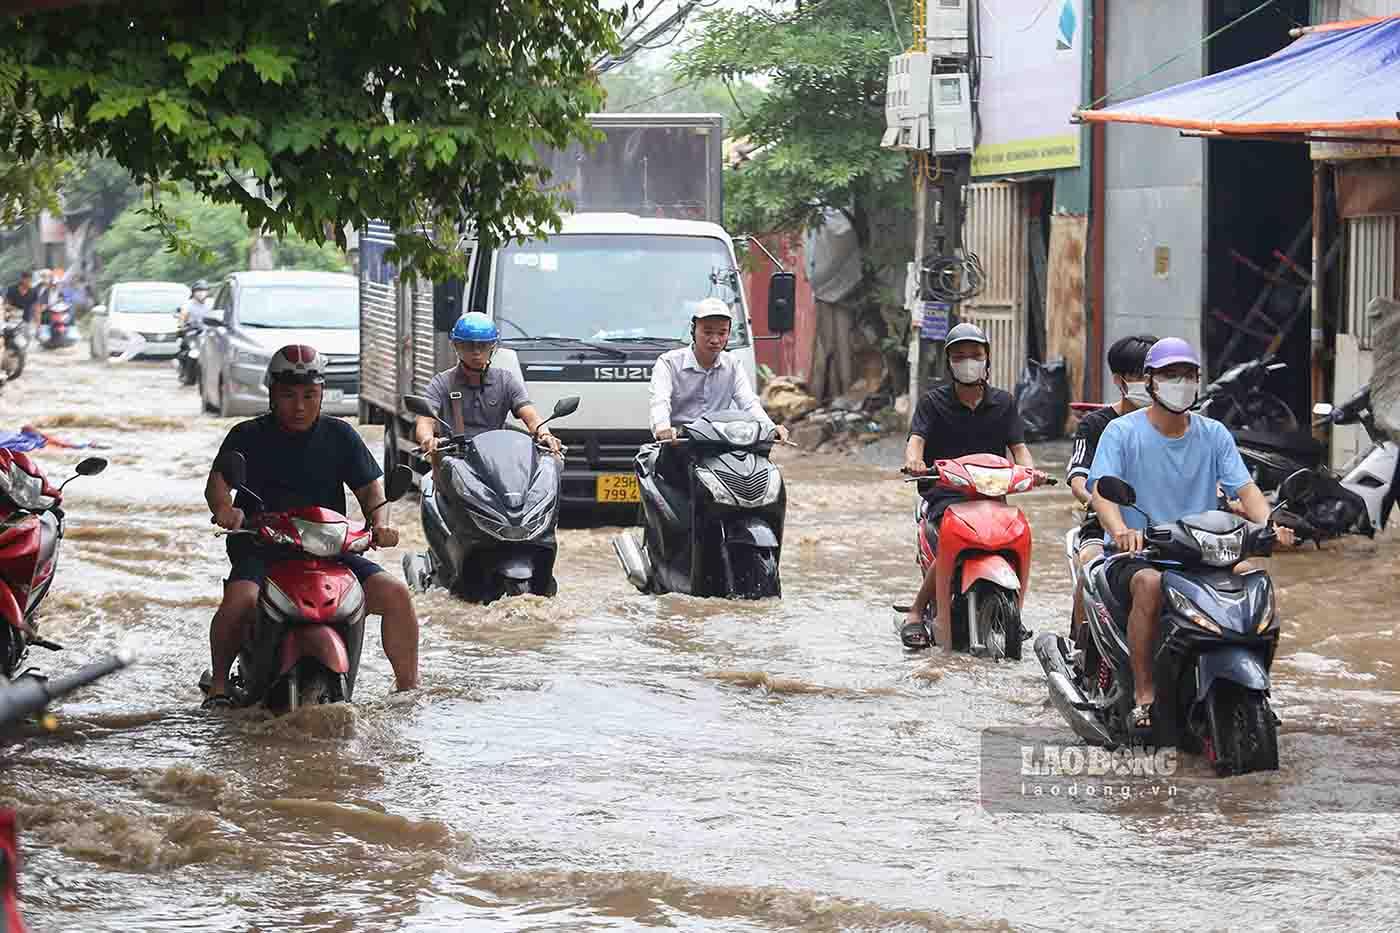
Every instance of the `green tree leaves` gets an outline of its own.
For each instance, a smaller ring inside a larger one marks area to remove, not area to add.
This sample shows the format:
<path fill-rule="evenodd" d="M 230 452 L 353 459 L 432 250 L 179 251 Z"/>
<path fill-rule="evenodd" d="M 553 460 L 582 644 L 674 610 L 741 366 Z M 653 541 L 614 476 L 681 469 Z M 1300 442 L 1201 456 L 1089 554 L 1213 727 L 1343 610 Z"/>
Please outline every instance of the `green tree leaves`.
<path fill-rule="evenodd" d="M 31 175 L 44 163 L 94 151 L 109 156 L 145 184 L 168 178 L 240 213 L 248 223 L 322 242 L 326 234 L 381 218 L 403 231 L 396 259 L 439 278 L 461 270 L 455 227 L 470 219 L 483 239 L 496 241 L 553 228 L 563 198 L 544 189 L 532 153 L 589 135 L 585 115 L 602 107 L 603 91 L 590 71 L 593 61 L 615 49 L 622 11 L 600 9 L 597 0 L 403 0 L 389 5 L 376 0 L 232 0 L 219 4 L 125 4 L 117 17 L 109 5 L 81 5 L 6 19 L 0 39 L 0 150 Z M 8 176 L 0 163 L 0 204 L 31 188 L 21 175 Z M 176 229 L 158 216 L 145 218 L 168 233 Z M 440 230 L 442 246 L 435 245 L 427 230 Z"/>

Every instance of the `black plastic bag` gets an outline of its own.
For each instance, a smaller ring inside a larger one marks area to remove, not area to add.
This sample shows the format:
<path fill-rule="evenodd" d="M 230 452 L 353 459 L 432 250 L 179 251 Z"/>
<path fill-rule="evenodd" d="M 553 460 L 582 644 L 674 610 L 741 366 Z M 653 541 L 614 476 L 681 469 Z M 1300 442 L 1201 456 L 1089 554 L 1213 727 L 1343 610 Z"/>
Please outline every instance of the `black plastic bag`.
<path fill-rule="evenodd" d="M 1017 408 L 1023 422 L 1027 441 L 1042 441 L 1061 438 L 1069 409 L 1068 363 L 1061 357 L 1046 363 L 1028 360 L 1021 379 L 1016 388 Z"/>

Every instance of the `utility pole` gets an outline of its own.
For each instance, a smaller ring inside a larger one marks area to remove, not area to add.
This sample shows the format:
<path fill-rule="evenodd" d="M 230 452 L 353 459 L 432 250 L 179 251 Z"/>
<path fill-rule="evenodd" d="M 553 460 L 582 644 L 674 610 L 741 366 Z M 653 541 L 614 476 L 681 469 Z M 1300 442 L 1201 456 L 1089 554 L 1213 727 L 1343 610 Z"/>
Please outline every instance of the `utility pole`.
<path fill-rule="evenodd" d="M 913 266 L 913 273 L 915 281 L 910 310 L 911 318 L 908 353 L 909 375 L 909 418 L 911 423 L 922 392 L 922 372 L 923 368 L 921 327 L 922 315 L 922 265 L 926 245 L 927 195 L 925 173 L 920 162 L 915 163 L 914 197 L 915 201 L 915 252 Z"/>

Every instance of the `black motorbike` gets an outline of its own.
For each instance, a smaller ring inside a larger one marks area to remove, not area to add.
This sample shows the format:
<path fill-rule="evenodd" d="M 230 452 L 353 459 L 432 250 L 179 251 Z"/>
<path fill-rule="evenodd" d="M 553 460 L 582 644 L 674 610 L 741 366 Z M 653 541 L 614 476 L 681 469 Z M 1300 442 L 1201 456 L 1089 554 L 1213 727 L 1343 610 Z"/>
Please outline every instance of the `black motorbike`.
<path fill-rule="evenodd" d="M 1262 388 L 1269 376 L 1287 368 L 1287 363 L 1278 361 L 1272 353 L 1259 358 L 1235 365 L 1224 372 L 1201 392 L 1198 407 L 1200 413 L 1221 422 L 1232 429 L 1279 434 L 1287 434 L 1299 431 L 1299 423 L 1292 410 L 1282 399 Z"/>
<path fill-rule="evenodd" d="M 199 339 L 203 329 L 196 324 L 185 323 L 178 332 L 179 347 L 173 361 L 180 384 L 186 386 L 196 385 L 199 375 Z"/>
<path fill-rule="evenodd" d="M 640 592 L 654 594 L 677 592 L 695 596 L 757 599 L 781 596 L 780 563 L 787 495 L 780 471 L 768 458 L 776 439 L 775 428 L 765 426 L 744 411 L 724 411 L 706 415 L 680 429 L 680 436 L 668 454 L 684 462 L 684 468 L 669 478 L 657 470 L 663 445 L 644 446 L 636 459 L 643 513 L 644 543 L 626 531 L 614 538 L 614 547 L 627 578 Z"/>
<path fill-rule="evenodd" d="M 440 487 L 429 474 L 421 478 L 421 518 L 430 549 L 426 554 L 409 554 L 404 557 L 404 574 L 410 588 L 419 593 L 436 584 L 469 601 L 487 603 L 509 595 L 532 594 L 551 597 L 558 591 L 553 572 L 557 554 L 556 531 L 562 462 L 528 434 L 508 429 L 487 431 L 470 438 L 453 434 L 424 397 L 404 396 L 405 407 L 414 414 L 437 419 L 451 438 L 439 466 Z M 546 422 L 572 414 L 579 407 L 579 396 L 561 399 Z"/>
<path fill-rule="evenodd" d="M 29 342 L 29 337 L 25 323 L 19 319 L 11 321 L 3 321 L 3 347 L 0 351 L 0 384 L 19 378 L 25 367 Z"/>
<path fill-rule="evenodd" d="M 1196 514 L 1171 523 L 1153 524 L 1149 516 L 1144 557 L 1161 571 L 1164 599 L 1153 663 L 1155 691 L 1150 744 L 1205 754 L 1220 775 L 1278 769 L 1278 722 L 1269 705 L 1271 686 L 1269 672 L 1279 639 L 1279 620 L 1272 581 L 1264 569 L 1237 575 L 1233 568 L 1249 556 L 1269 556 L 1277 539 L 1273 528 L 1256 525 L 1225 511 Z M 1073 645 L 1054 633 L 1044 633 L 1035 640 L 1035 652 L 1045 670 L 1052 702 L 1077 735 L 1090 744 L 1114 749 L 1144 739 L 1133 734 L 1130 718 L 1135 698 L 1127 635 L 1128 607 L 1117 602 L 1109 584 L 1109 566 L 1132 555 L 1115 554 L 1089 565 L 1082 581 L 1087 623 L 1081 645 Z M 1097 482 L 1098 493 L 1121 506 L 1135 508 L 1135 490 L 1117 477 L 1104 477 Z M 1314 477 L 1302 471 L 1286 480 L 1282 491 L 1288 500 L 1305 496 Z"/>
<path fill-rule="evenodd" d="M 59 349 L 76 344 L 79 340 L 73 308 L 68 302 L 62 301 L 49 306 L 40 316 L 36 336 L 39 346 L 45 349 Z"/>

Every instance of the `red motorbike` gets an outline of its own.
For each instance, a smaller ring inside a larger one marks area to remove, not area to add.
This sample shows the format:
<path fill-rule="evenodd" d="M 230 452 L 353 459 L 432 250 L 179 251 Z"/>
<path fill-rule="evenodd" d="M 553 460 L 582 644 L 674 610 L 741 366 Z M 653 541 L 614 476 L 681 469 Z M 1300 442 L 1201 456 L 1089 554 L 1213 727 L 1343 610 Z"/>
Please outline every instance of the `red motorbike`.
<path fill-rule="evenodd" d="M 918 521 L 918 564 L 922 575 L 936 563 L 936 596 L 925 611 L 924 622 L 930 644 L 934 644 L 936 606 L 949 606 L 953 647 L 981 657 L 1020 659 L 1022 642 L 1021 609 L 1028 589 L 1031 555 L 1031 532 L 1022 510 L 1005 502 L 1006 495 L 1057 483 L 1044 472 L 1014 464 L 999 455 L 978 454 L 937 462 L 930 475 L 909 480 L 936 483 L 939 487 L 961 494 L 969 501 L 953 503 L 946 508 L 938 524 L 936 553 L 930 525 L 921 500 Z"/>
<path fill-rule="evenodd" d="M 273 712 L 291 711 L 305 705 L 351 701 L 364 637 L 365 594 L 353 571 L 336 557 L 366 552 L 373 544 L 369 524 L 352 530 L 346 517 L 329 509 L 310 507 L 280 512 L 262 511 L 246 516 L 243 529 L 226 533 L 248 535 L 268 553 L 267 573 L 257 599 L 257 617 L 250 638 L 241 648 L 229 681 L 229 698 L 239 706 L 261 705 Z M 219 468 L 230 486 L 262 505 L 257 495 L 246 488 L 246 461 L 237 452 Z M 406 465 L 391 471 L 383 506 L 402 497 L 413 481 Z M 199 686 L 207 693 L 212 673 L 206 670 Z"/>
<path fill-rule="evenodd" d="M 51 650 L 62 650 L 62 646 L 38 636 L 36 617 L 40 606 L 51 587 L 55 575 L 59 547 L 64 531 L 65 516 L 61 507 L 63 489 L 73 478 L 98 474 L 107 467 L 105 458 L 86 458 L 77 465 L 75 475 L 54 489 L 40 468 L 26 453 L 0 449 L 0 622 L 0 675 L 13 680 L 31 645 Z"/>

